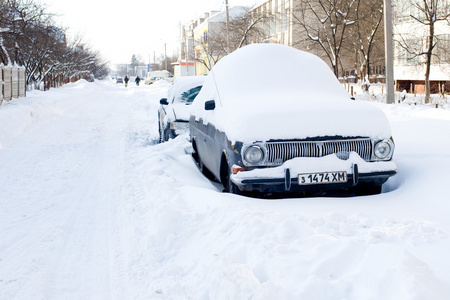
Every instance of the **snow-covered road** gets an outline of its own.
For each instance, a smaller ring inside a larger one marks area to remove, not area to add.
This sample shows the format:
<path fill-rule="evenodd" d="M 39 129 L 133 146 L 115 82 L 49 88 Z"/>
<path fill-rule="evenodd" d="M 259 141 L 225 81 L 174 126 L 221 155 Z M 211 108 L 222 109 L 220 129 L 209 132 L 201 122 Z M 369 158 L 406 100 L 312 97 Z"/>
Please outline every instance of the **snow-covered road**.
<path fill-rule="evenodd" d="M 0 107 L 0 300 L 7 299 L 450 299 L 450 196 L 450 111 L 419 106 L 374 104 L 384 110 L 390 119 L 397 147 L 395 156 L 400 172 L 387 183 L 381 195 L 349 198 L 315 198 L 264 200 L 221 193 L 220 187 L 203 177 L 186 151 L 189 145 L 183 136 L 164 144 L 158 144 L 157 109 L 167 87 L 163 85 L 124 88 L 111 82 L 88 83 L 83 81 L 46 92 L 31 91 L 27 98 L 18 99 Z"/>

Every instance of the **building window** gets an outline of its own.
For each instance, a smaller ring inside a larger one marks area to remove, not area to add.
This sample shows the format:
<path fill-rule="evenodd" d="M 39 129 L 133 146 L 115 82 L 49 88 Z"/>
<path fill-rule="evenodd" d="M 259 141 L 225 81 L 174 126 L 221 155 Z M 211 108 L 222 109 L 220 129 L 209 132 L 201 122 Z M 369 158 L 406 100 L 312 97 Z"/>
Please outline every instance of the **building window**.
<path fill-rule="evenodd" d="M 412 53 L 403 47 L 399 45 L 397 48 L 398 52 L 397 53 L 397 57 L 399 65 L 404 65 L 411 66 L 418 65 L 421 61 L 421 56 L 416 54 Z M 412 51 L 414 51 L 414 49 L 421 49 L 421 40 L 416 38 L 417 39 L 410 39 L 406 40 L 405 46 Z"/>
<path fill-rule="evenodd" d="M 444 64 L 450 64 L 450 34 L 443 34 L 439 35 L 434 36 L 436 41 L 437 41 L 437 45 L 434 51 L 435 57 L 434 55 L 432 59 L 433 63 Z"/>
<path fill-rule="evenodd" d="M 275 32 L 275 21 L 276 15 L 272 15 L 270 18 L 270 36 L 274 36 Z"/>
<path fill-rule="evenodd" d="M 287 32 L 289 29 L 289 13 L 288 9 L 286 9 L 283 14 L 283 21 L 282 19 L 283 25 L 283 32 Z"/>

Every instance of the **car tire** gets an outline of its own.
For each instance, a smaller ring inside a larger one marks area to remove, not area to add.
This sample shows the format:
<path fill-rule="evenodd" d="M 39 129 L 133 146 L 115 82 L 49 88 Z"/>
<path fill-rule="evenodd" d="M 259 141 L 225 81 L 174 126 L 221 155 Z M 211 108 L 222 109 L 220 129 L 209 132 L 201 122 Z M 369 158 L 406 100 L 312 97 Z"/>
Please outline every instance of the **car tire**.
<path fill-rule="evenodd" d="M 199 168 L 202 174 L 208 179 L 212 181 L 215 181 L 215 176 L 211 173 L 207 167 L 205 167 L 199 155 L 197 155 L 197 160 Z"/>
<path fill-rule="evenodd" d="M 169 139 L 173 139 L 175 136 L 172 130 L 168 127 L 164 128 L 166 129 L 160 129 L 160 143 L 167 142 Z"/>
<path fill-rule="evenodd" d="M 192 143 L 192 147 L 193 149 L 192 153 L 192 157 L 197 164 L 198 164 L 199 160 L 199 157 L 197 149 L 195 140 L 193 140 Z"/>

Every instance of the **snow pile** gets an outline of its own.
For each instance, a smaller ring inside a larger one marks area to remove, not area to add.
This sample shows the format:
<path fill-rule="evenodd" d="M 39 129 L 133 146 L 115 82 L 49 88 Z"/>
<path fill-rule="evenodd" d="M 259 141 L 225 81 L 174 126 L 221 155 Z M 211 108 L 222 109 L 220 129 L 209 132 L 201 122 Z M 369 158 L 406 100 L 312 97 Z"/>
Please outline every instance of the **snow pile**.
<path fill-rule="evenodd" d="M 131 86 L 127 88 L 110 82 L 82 82 L 46 92 L 33 92 L 26 98 L 13 101 L 0 107 L 0 182 L 0 299 L 327 299 L 450 299 L 450 228 L 448 191 L 450 156 L 450 112 L 416 106 L 370 103 L 387 113 L 396 143 L 396 157 L 399 173 L 388 181 L 380 195 L 348 198 L 319 197 L 269 200 L 244 197 L 223 193 L 221 186 L 203 177 L 188 153 L 189 144 L 185 135 L 158 145 L 157 109 L 169 86 Z"/>

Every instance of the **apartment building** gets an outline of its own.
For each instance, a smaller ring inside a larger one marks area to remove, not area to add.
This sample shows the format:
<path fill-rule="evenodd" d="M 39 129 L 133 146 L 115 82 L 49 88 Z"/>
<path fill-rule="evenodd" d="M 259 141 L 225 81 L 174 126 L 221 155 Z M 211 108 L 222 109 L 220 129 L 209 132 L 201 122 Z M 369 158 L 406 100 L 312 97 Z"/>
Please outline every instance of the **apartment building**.
<path fill-rule="evenodd" d="M 331 24 L 325 24 L 322 28 L 318 22 L 321 15 L 326 22 L 333 22 L 325 16 L 328 14 L 341 14 L 342 16 L 334 17 L 336 24 L 342 23 L 354 24 L 355 13 L 354 13 L 356 5 L 347 12 L 343 12 L 338 9 L 335 11 L 327 11 L 327 3 L 323 6 L 318 3 L 312 2 L 311 8 L 307 2 L 296 0 L 266 0 L 250 10 L 253 20 L 260 19 L 257 34 L 252 37 L 252 42 L 261 42 L 278 43 L 286 45 L 315 54 L 324 60 L 337 73 L 341 80 L 346 81 L 357 80 L 360 72 L 361 58 L 357 43 L 356 25 L 349 25 L 345 32 L 350 36 L 345 38 L 345 44 L 340 44 L 333 45 L 327 42 L 335 42 L 330 34 Z M 371 82 L 385 81 L 385 76 L 384 59 L 380 59 L 379 55 L 373 55 L 374 59 L 370 68 L 370 75 Z M 314 27 L 321 31 L 321 37 L 324 47 L 329 49 L 324 50 L 319 42 L 319 38 Z M 330 54 L 336 53 L 337 49 L 340 54 L 335 57 L 330 58 Z M 312 12 L 312 7 L 317 10 L 315 16 Z M 342 32 L 342 27 L 337 30 Z M 346 5 L 342 5 L 343 11 Z M 328 36 L 324 33 L 326 29 Z M 339 39 L 339 32 L 336 37 Z"/>
<path fill-rule="evenodd" d="M 181 42 L 180 61 L 187 61 L 195 64 L 195 75 L 206 75 L 212 67 L 224 56 L 228 54 L 225 43 L 226 25 L 226 11 L 210 11 L 203 14 L 199 17 L 189 22 L 183 26 L 181 34 Z M 229 7 L 229 19 L 232 20 L 237 17 L 244 15 L 248 12 L 248 8 L 240 6 Z"/>
<path fill-rule="evenodd" d="M 394 4 L 394 38 L 395 42 L 394 55 L 394 76 L 396 80 L 396 90 L 401 91 L 405 90 L 409 93 L 421 94 L 425 93 L 425 56 L 418 54 L 428 47 L 429 41 L 429 26 L 423 24 L 419 21 L 425 18 L 424 14 L 416 3 L 421 4 L 424 2 L 409 0 L 397 0 Z M 434 30 L 434 41 L 435 45 L 431 62 L 430 80 L 431 94 L 450 92 L 450 27 L 447 21 L 440 21 L 435 23 Z M 438 7 L 437 6 L 438 15 L 446 15 L 449 13 L 450 3 L 448 0 L 437 1 Z"/>
<path fill-rule="evenodd" d="M 296 1 L 292 0 L 269 0 L 261 3 L 253 8 L 250 12 L 253 20 L 261 19 L 258 23 L 259 29 L 253 38 L 253 42 L 265 42 L 278 43 L 290 46 L 294 46 L 294 34 L 301 29 L 292 22 L 292 12 Z"/>

